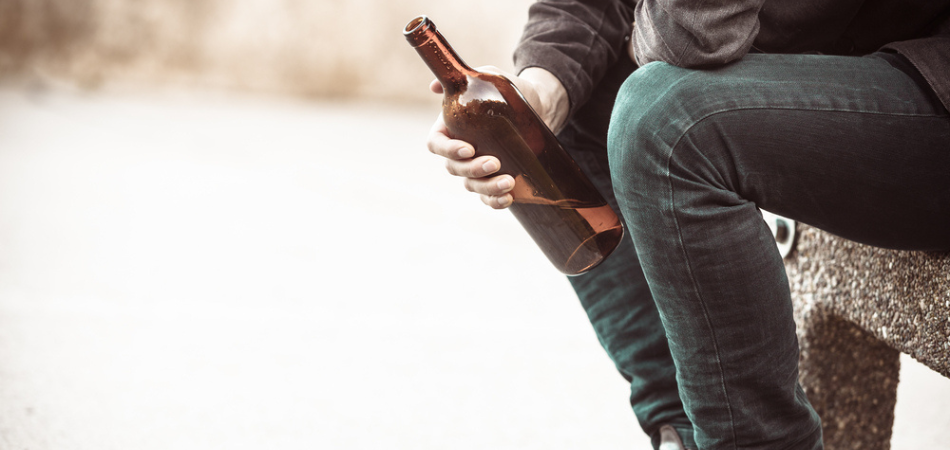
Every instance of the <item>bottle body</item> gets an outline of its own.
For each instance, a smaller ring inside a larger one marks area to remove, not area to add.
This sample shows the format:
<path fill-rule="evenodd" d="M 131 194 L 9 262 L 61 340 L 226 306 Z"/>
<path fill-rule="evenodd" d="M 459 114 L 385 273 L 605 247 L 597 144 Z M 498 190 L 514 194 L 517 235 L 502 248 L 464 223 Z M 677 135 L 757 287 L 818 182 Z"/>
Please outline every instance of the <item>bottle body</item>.
<path fill-rule="evenodd" d="M 511 82 L 503 76 L 474 71 L 461 62 L 428 19 L 418 18 L 406 27 L 407 38 L 414 44 L 423 43 L 416 48 L 444 86 L 443 117 L 451 137 L 472 143 L 477 155 L 493 155 L 501 162 L 500 174 L 509 174 L 514 178 L 513 203 L 508 208 L 556 268 L 567 275 L 577 275 L 593 268 L 606 258 L 620 242 L 624 231 L 620 219 Z M 427 40 L 409 33 L 420 31 L 436 35 Z M 447 48 L 448 56 L 438 57 Z"/>

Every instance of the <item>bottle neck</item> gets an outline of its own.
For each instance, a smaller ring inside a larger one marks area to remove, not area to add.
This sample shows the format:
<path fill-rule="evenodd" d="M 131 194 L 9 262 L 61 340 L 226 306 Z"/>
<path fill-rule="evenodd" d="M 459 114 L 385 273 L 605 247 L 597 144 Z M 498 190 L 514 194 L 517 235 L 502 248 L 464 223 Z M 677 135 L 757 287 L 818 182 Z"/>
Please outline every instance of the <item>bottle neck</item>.
<path fill-rule="evenodd" d="M 465 64 L 444 37 L 437 29 L 434 23 L 425 16 L 421 16 L 409 22 L 404 31 L 404 35 L 408 41 L 416 50 L 442 85 L 444 90 L 450 94 L 464 88 L 467 83 L 467 75 L 475 71 Z"/>

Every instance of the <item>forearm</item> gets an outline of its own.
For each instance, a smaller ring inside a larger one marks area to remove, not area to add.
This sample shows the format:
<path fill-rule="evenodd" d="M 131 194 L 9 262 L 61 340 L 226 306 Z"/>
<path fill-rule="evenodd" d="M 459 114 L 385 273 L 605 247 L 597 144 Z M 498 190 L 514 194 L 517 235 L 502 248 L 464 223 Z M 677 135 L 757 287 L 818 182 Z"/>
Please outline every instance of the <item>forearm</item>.
<path fill-rule="evenodd" d="M 548 70 L 538 67 L 530 67 L 520 72 L 519 77 L 532 84 L 537 95 L 537 105 L 533 105 L 545 123 L 556 133 L 560 131 L 566 123 L 570 108 L 570 102 L 567 91 L 558 78 Z"/>
<path fill-rule="evenodd" d="M 529 10 L 529 17 L 521 41 L 515 51 L 514 60 L 517 72 L 531 68 L 541 68 L 554 75 L 565 90 L 568 102 L 567 119 L 586 101 L 607 70 L 620 58 L 626 58 L 625 48 L 633 19 L 635 0 L 542 0 L 532 4 Z"/>

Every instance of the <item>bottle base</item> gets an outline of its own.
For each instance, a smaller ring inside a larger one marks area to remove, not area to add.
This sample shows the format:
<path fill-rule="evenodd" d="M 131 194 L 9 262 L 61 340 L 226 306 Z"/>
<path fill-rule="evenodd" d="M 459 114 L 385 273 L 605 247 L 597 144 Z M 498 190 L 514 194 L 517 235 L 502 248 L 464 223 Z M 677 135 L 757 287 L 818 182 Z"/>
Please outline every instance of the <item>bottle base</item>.
<path fill-rule="evenodd" d="M 569 257 L 566 261 L 563 267 L 559 267 L 560 271 L 569 276 L 574 276 L 581 275 L 596 267 L 606 259 L 618 245 L 623 236 L 624 232 L 623 227 L 619 226 L 612 228 L 600 232 L 590 237 L 581 243 Z"/>

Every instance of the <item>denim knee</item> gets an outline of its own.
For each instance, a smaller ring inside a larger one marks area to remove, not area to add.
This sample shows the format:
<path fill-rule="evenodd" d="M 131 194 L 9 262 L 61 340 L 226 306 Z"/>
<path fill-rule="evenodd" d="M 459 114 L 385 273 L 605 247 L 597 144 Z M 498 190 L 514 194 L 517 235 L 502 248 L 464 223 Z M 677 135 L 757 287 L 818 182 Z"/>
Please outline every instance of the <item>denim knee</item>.
<path fill-rule="evenodd" d="M 705 104 L 716 101 L 708 90 L 703 72 L 679 68 L 662 62 L 654 62 L 639 68 L 628 78 L 619 91 L 612 114 L 608 135 L 608 154 L 614 189 L 621 206 L 631 201 L 631 195 L 656 198 L 657 190 L 666 188 L 663 181 L 668 174 L 671 152 L 683 135 L 704 117 Z"/>

